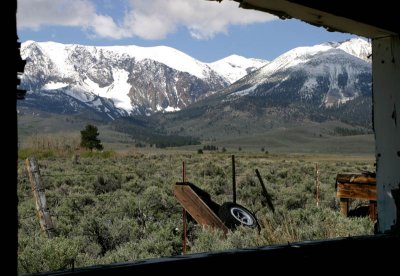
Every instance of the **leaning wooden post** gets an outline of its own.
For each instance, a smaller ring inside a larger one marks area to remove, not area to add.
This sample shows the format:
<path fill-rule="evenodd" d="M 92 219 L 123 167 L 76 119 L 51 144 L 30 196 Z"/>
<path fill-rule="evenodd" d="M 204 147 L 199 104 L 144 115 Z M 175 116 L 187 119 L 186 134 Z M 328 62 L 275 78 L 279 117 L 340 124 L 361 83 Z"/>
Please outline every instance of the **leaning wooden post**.
<path fill-rule="evenodd" d="M 256 174 L 260 182 L 262 188 L 263 194 L 266 199 L 268 205 L 272 212 L 274 213 L 275 211 L 271 198 L 271 197 L 268 193 L 265 186 L 260 173 L 258 169 L 255 169 Z"/>
<path fill-rule="evenodd" d="M 47 236 L 50 238 L 54 237 L 54 228 L 49 211 L 47 207 L 45 192 L 40 179 L 40 173 L 38 164 L 35 158 L 26 158 L 26 165 L 35 201 L 36 209 L 38 214 L 40 225 L 42 230 L 46 232 Z"/>

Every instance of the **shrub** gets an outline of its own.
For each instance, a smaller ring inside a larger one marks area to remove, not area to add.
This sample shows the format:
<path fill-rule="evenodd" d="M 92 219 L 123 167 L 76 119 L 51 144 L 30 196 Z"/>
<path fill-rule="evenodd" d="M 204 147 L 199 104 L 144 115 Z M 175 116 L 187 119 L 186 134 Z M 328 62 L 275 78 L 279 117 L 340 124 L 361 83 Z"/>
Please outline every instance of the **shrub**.
<path fill-rule="evenodd" d="M 111 192 L 121 188 L 121 183 L 122 181 L 120 176 L 114 175 L 99 175 L 93 185 L 94 190 L 96 195 Z"/>
<path fill-rule="evenodd" d="M 203 150 L 216 151 L 218 150 L 218 147 L 214 145 L 204 145 L 203 148 Z"/>
<path fill-rule="evenodd" d="M 24 170 L 24 160 L 19 160 L 17 184 L 18 206 L 18 260 L 20 273 L 31 273 L 70 267 L 73 258 L 76 267 L 180 254 L 182 250 L 182 207 L 172 193 L 176 182 L 181 180 L 181 160 L 187 161 L 187 179 L 210 194 L 218 205 L 231 200 L 231 157 L 220 153 L 203 155 L 188 152 L 175 154 L 163 153 L 116 155 L 111 154 L 112 158 L 100 158 L 105 152 L 79 152 L 81 157 L 78 164 L 72 164 L 70 157 L 40 158 L 39 163 L 47 198 L 47 203 L 56 229 L 60 236 L 57 242 L 38 237 L 40 227 L 35 214 L 35 205 L 27 176 Z M 261 227 L 261 232 L 239 227 L 235 232 L 229 232 L 224 240 L 220 238 L 220 233 L 202 228 L 192 221 L 188 221 L 187 227 L 188 247 L 189 252 L 202 252 L 308 240 L 371 234 L 373 230 L 373 223 L 367 218 L 354 219 L 343 217 L 339 212 L 335 196 L 334 180 L 337 172 L 345 170 L 373 169 L 373 162 L 352 162 L 320 161 L 320 176 L 321 188 L 319 209 L 315 207 L 315 159 L 299 161 L 290 159 L 283 161 L 277 156 L 267 158 L 260 152 L 254 157 L 245 154 L 237 160 L 236 166 L 238 203 L 253 211 Z M 266 207 L 259 182 L 254 172 L 255 167 L 259 169 L 275 208 L 274 214 Z M 54 256 L 45 252 L 56 246 Z"/>
<path fill-rule="evenodd" d="M 44 237 L 34 236 L 32 237 L 28 237 L 19 242 L 24 244 L 24 247 L 19 247 L 18 254 L 18 274 L 34 273 L 44 271 L 51 271 L 68 268 L 72 267 L 74 261 L 80 250 L 79 241 L 76 239 L 61 237 L 50 239 Z"/>
<path fill-rule="evenodd" d="M 105 150 L 107 151 L 85 151 L 81 153 L 81 156 L 85 158 L 100 158 L 105 159 L 115 157 L 116 155 L 115 151 L 109 150 Z"/>

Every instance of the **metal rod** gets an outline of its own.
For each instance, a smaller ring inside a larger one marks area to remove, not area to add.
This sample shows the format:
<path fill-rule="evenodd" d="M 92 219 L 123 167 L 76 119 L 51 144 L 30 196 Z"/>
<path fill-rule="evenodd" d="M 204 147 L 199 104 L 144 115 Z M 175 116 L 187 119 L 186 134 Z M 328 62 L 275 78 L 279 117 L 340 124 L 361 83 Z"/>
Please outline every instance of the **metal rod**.
<path fill-rule="evenodd" d="M 317 207 L 319 207 L 319 166 L 318 164 L 319 163 L 315 164 L 315 174 L 316 172 L 315 180 L 315 184 L 317 187 L 316 186 L 317 190 Z"/>
<path fill-rule="evenodd" d="M 235 158 L 233 154 L 232 156 L 232 181 L 233 197 L 233 203 L 237 204 L 236 203 L 236 179 L 235 174 L 236 176 L 235 171 Z"/>

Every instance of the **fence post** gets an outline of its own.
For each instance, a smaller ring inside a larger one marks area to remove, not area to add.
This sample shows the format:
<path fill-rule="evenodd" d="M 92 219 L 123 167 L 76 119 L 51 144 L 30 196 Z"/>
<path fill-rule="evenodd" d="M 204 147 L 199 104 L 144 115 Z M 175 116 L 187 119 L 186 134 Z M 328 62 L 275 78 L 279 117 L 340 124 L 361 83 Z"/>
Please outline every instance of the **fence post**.
<path fill-rule="evenodd" d="M 186 242 L 187 238 L 187 216 L 186 209 L 184 208 L 182 209 L 183 225 L 183 245 L 182 243 L 183 249 L 183 255 L 187 254 L 186 253 L 187 246 Z M 186 181 L 186 168 L 184 160 L 182 163 L 182 182 L 185 183 Z"/>
<path fill-rule="evenodd" d="M 316 163 L 316 206 L 319 207 L 319 198 L 320 188 L 319 173 L 320 175 L 319 165 L 320 164 Z"/>
<path fill-rule="evenodd" d="M 235 161 L 235 157 L 236 156 L 232 155 L 232 181 L 233 197 L 233 203 L 237 204 L 236 203 L 236 178 Z"/>
<path fill-rule="evenodd" d="M 45 191 L 41 183 L 39 167 L 37 161 L 34 157 L 26 158 L 26 165 L 35 201 L 36 209 L 38 214 L 40 225 L 42 230 L 46 232 L 48 238 L 54 237 L 54 228 L 52 220 L 48 209 L 45 195 Z"/>

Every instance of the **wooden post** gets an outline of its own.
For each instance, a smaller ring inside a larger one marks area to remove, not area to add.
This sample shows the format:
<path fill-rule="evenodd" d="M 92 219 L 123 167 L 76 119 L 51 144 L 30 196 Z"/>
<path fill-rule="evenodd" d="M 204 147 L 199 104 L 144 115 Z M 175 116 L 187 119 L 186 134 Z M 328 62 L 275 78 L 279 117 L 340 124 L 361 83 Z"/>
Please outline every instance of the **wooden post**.
<path fill-rule="evenodd" d="M 233 203 L 237 204 L 236 203 L 236 179 L 235 174 L 236 176 L 235 169 L 235 158 L 233 154 L 232 156 L 232 181 L 233 197 Z"/>
<path fill-rule="evenodd" d="M 316 163 L 316 204 L 318 208 L 319 206 L 319 195 L 320 191 L 319 174 L 319 165 L 320 164 Z"/>
<path fill-rule="evenodd" d="M 46 232 L 47 236 L 50 238 L 54 237 L 54 228 L 52 220 L 48 209 L 45 195 L 45 191 L 43 187 L 40 179 L 40 175 L 38 163 L 34 157 L 26 159 L 26 165 L 35 201 L 36 209 L 38 214 L 40 225 L 42 230 Z"/>
<path fill-rule="evenodd" d="M 182 211 L 183 219 L 183 255 L 187 254 L 186 253 L 186 229 L 187 217 L 186 210 L 184 207 Z M 186 172 L 185 163 L 183 160 L 182 165 L 182 180 L 185 184 L 186 180 Z"/>
<path fill-rule="evenodd" d="M 369 207 L 369 213 L 370 219 L 374 222 L 377 218 L 377 212 L 376 208 L 377 202 L 373 200 L 370 200 Z"/>
<path fill-rule="evenodd" d="M 274 207 L 272 203 L 271 197 L 268 193 L 265 186 L 261 176 L 258 170 L 259 169 L 255 169 L 256 174 L 260 182 L 263 192 L 264 197 L 266 198 L 267 203 L 269 207 L 273 213 L 275 212 Z"/>
<path fill-rule="evenodd" d="M 341 213 L 347 217 L 349 208 L 349 199 L 347 198 L 340 198 L 340 207 Z"/>

